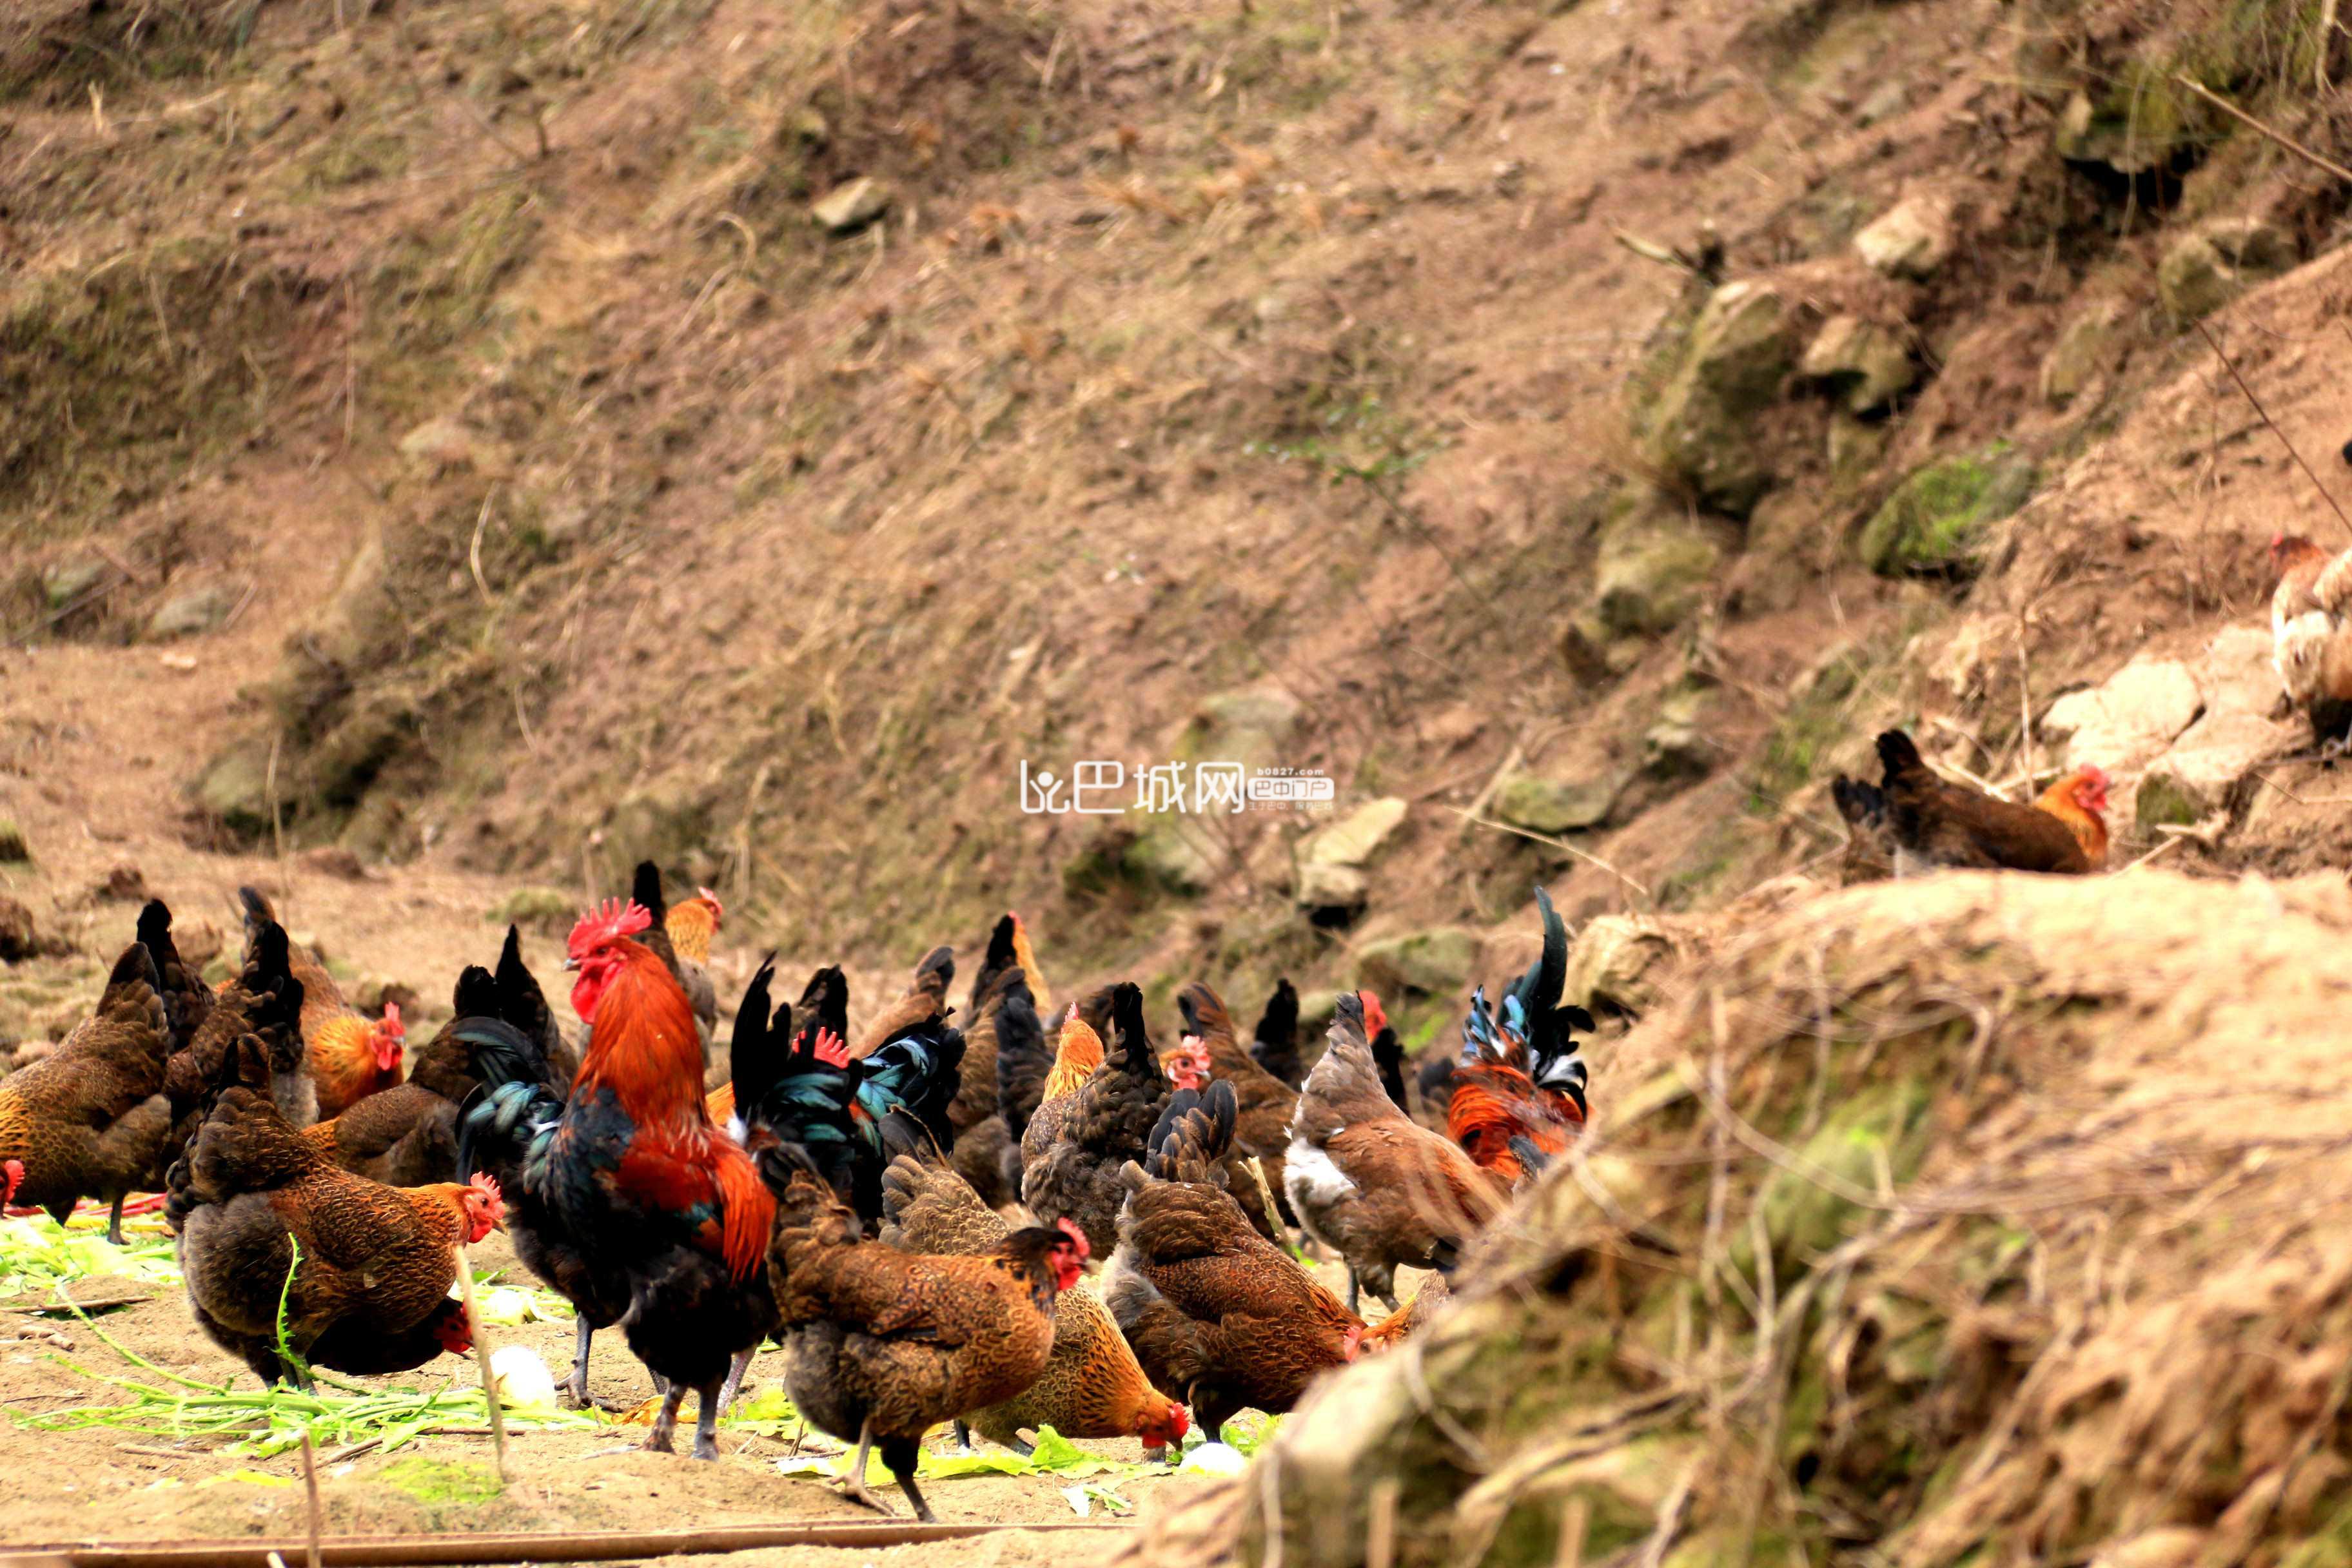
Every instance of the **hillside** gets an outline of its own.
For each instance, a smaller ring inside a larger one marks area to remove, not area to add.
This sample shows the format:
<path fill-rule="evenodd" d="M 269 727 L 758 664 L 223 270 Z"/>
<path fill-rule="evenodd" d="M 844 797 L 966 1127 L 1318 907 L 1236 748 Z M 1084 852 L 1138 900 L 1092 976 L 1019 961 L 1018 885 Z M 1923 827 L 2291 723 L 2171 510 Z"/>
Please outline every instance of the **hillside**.
<path fill-rule="evenodd" d="M 47 3 L 0 63 L 8 200 L 0 514 L 13 541 L 1 804 L 33 849 L 16 892 L 65 923 L 111 861 L 210 889 L 312 846 L 341 846 L 436 909 L 487 909 L 518 882 L 604 889 L 646 852 L 730 898 L 730 939 L 895 967 L 1010 903 L 1032 911 L 1067 970 L 1403 980 L 1444 1000 L 1538 878 L 1572 917 L 1708 907 L 1840 847 L 1822 786 L 1885 720 L 1921 723 L 1932 754 L 2015 792 L 2080 750 L 2119 776 L 2118 863 L 2194 826 L 2174 865 L 2299 870 L 2344 837 L 2304 813 L 2309 763 L 2249 782 L 2252 761 L 2297 753 L 2292 726 L 2256 731 L 2261 626 L 2267 536 L 2339 526 L 2206 346 L 2208 330 L 2300 452 L 2339 473 L 2345 184 L 2181 86 L 2190 76 L 2323 157 L 2345 152 L 2339 25 L 2321 5 L 1714 3 L 1678 5 L 1668 26 L 1601 4 L 1431 12 L 1320 4 L 765 6 L 729 0 L 330 6 L 206 3 L 126 13 Z M 1023 815 L 1021 771 L 1229 759 L 1328 774 L 1342 809 L 1381 802 L 1353 845 L 1311 844 L 1312 814 Z M 443 975 L 460 947 L 358 911 L 343 940 L 376 968 Z M 2145 655 L 2158 689 L 2071 700 Z M 2199 765 L 2143 799 L 2142 777 L 2179 742 Z M 278 869 L 330 910 L 336 884 Z"/>

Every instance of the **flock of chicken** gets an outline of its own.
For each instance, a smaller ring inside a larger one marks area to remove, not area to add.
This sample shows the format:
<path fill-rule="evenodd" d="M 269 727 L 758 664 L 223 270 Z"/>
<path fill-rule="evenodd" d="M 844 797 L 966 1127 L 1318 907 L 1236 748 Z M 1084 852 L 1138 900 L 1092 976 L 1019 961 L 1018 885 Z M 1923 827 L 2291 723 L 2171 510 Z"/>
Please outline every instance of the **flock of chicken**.
<path fill-rule="evenodd" d="M 820 969 L 793 1005 L 772 1001 L 772 963 L 750 981 L 721 1060 L 707 956 L 723 911 L 708 893 L 668 906 L 656 867 L 640 866 L 630 895 L 587 912 L 566 942 L 580 1039 L 565 1039 L 510 928 L 494 970 L 469 966 L 455 984 L 453 1020 L 411 1056 L 396 1016 L 362 1018 L 249 889 L 241 971 L 215 992 L 180 957 L 164 905 L 147 904 L 93 1014 L 50 1056 L 0 1081 L 0 1199 L 66 1215 L 83 1198 L 110 1203 L 115 1237 L 128 1194 L 161 1187 L 197 1322 L 265 1381 L 402 1372 L 472 1345 L 468 1316 L 450 1294 L 465 1243 L 503 1227 L 524 1264 L 576 1307 L 579 1341 L 568 1394 L 584 1404 L 593 1334 L 617 1324 L 662 1396 L 646 1447 L 670 1452 L 685 1394 L 698 1394 L 695 1457 L 715 1458 L 714 1426 L 760 1344 L 782 1345 L 785 1389 L 806 1421 L 859 1447 L 845 1484 L 863 1502 L 869 1447 L 927 1520 L 914 1474 L 920 1438 L 942 1422 L 1020 1448 L 1039 1427 L 1171 1451 L 1195 1420 L 1211 1434 L 1238 1410 L 1287 1411 L 1318 1375 L 1412 1332 L 1446 1297 L 1445 1280 L 1515 1188 L 1567 1149 L 1586 1111 L 1581 1010 L 1560 1006 L 1567 931 L 1540 890 L 1544 951 L 1493 1005 L 1474 991 L 1461 1052 L 1420 1075 L 1426 1127 L 1408 1112 L 1402 1047 L 1370 993 L 1342 994 L 1326 1050 L 1308 1066 L 1298 1044 L 1299 994 L 1278 982 L 1246 1047 L 1215 991 L 1185 985 L 1173 1048 L 1156 1047 L 1135 984 L 1105 985 L 1056 1012 L 1019 919 L 999 921 L 961 1011 L 947 1000 L 957 963 L 942 946 L 852 1042 L 843 972 Z M 1345 1303 L 1296 1259 L 1293 1227 L 1347 1263 Z M 1397 1267 L 1435 1270 L 1412 1303 L 1397 1307 Z M 1390 1308 L 1377 1325 L 1359 1317 L 1360 1286 Z"/>

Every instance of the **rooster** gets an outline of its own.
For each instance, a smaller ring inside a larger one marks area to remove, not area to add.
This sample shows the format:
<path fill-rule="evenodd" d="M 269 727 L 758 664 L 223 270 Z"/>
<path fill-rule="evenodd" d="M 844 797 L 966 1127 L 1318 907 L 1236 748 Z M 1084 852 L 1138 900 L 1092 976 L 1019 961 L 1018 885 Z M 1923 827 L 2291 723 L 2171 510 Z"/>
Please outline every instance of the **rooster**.
<path fill-rule="evenodd" d="M 773 1322 L 773 1305 L 759 1270 L 775 1205 L 743 1148 L 710 1122 L 701 1090 L 702 1054 L 690 1002 L 667 964 L 637 938 L 654 926 L 643 905 L 609 900 L 583 918 L 569 938 L 567 966 L 579 972 L 572 1003 L 593 1030 L 577 1079 L 562 1102 L 542 1087 L 503 1086 L 471 1102 L 460 1117 L 470 1165 L 490 1160 L 514 1170 L 535 1226 L 605 1300 L 625 1293 L 624 1326 L 630 1348 L 664 1385 L 664 1399 L 645 1447 L 672 1452 L 678 1409 L 689 1388 L 699 1394 L 694 1458 L 715 1460 L 719 1390 L 738 1358 L 756 1346 Z"/>
<path fill-rule="evenodd" d="M 1154 1390 L 1102 1302 L 1081 1283 L 1065 1287 L 1055 1301 L 1053 1353 L 1034 1384 L 1007 1401 L 971 1412 L 961 1420 L 988 1438 L 1025 1454 L 1033 1447 L 1019 1433 L 1049 1426 L 1066 1438 L 1141 1437 L 1149 1451 L 1181 1442 L 1189 1426 L 1184 1407 Z M 984 1256 L 999 1249 L 1013 1229 L 951 1167 L 908 1154 L 894 1160 L 884 1178 L 886 1218 L 880 1239 L 911 1253 Z"/>
<path fill-rule="evenodd" d="M 1206 1090 L 1181 1090 L 1153 1130 L 1145 1162 L 1125 1163 L 1118 1246 L 1104 1275 L 1104 1300 L 1159 1390 L 1187 1402 L 1204 1434 L 1216 1435 L 1225 1421 L 1244 1408 L 1286 1413 L 1318 1375 L 1355 1359 L 1366 1331 L 1364 1323 L 1280 1249 L 1259 1235 L 1226 1189 L 1225 1167 L 1238 1112 L 1232 1087 L 1220 1080 Z"/>
<path fill-rule="evenodd" d="M 2108 779 L 2097 767 L 2085 765 L 2058 781 L 2034 805 L 2020 805 L 1965 786 L 1946 783 L 1927 769 L 1908 734 L 1890 730 L 1876 738 L 1885 777 L 1879 787 L 1840 777 L 1832 791 L 1852 831 L 1883 837 L 1893 874 L 1899 878 L 1938 867 L 1992 868 L 2081 875 L 2104 866 L 2108 840 L 2104 820 Z"/>
<path fill-rule="evenodd" d="M 1254 1029 L 1249 1054 L 1261 1068 L 1295 1089 L 1303 1082 L 1307 1065 L 1301 1060 L 1298 1043 L 1299 995 L 1288 978 L 1278 978 Z"/>
<path fill-rule="evenodd" d="M 1310 1072 L 1294 1116 L 1286 1168 L 1286 1196 L 1308 1235 L 1338 1252 L 1349 1268 L 1351 1306 L 1366 1287 L 1394 1309 L 1393 1269 L 1401 1264 L 1452 1270 L 1463 1246 L 1500 1210 L 1508 1195 L 1508 1183 L 1475 1164 L 1457 1145 L 1409 1120 L 1382 1087 L 1364 1031 L 1366 1011 L 1360 995 L 1342 993 L 1325 1054 Z"/>
<path fill-rule="evenodd" d="M 178 1239 L 178 1256 L 194 1317 L 209 1338 L 241 1359 L 267 1384 L 291 1378 L 308 1387 L 310 1364 L 363 1375 L 409 1371 L 443 1352 L 462 1353 L 472 1345 L 462 1307 L 447 1296 L 459 1263 L 458 1243 L 478 1241 L 500 1221 L 503 1206 L 490 1180 L 395 1189 L 341 1170 L 299 1135 L 261 1087 L 270 1071 L 262 1041 L 248 1034 L 236 1045 L 235 1084 L 220 1092 L 187 1152 L 167 1176 L 167 1217 Z"/>
<path fill-rule="evenodd" d="M 2347 612 L 2352 612 L 2352 550 L 2332 554 L 2305 536 L 2279 534 L 2270 545 L 2271 563 L 2280 580 L 2273 595 L 2272 622 L 2274 643 L 2274 666 L 2281 679 L 2284 701 L 2306 714 L 2315 736 L 2332 755 L 2342 752 L 2352 723 L 2352 635 L 2347 635 Z"/>
<path fill-rule="evenodd" d="M 865 1479 L 868 1452 L 876 1447 L 920 1521 L 935 1519 L 914 1480 L 921 1437 L 934 1425 L 1002 1404 L 1029 1387 L 1045 1368 L 1053 1347 L 1055 1306 L 1059 1292 L 1076 1284 L 1089 1251 L 1085 1237 L 1071 1222 L 1013 1230 L 984 1257 L 909 1255 L 879 1242 L 864 1241 L 858 1218 L 796 1155 L 793 1145 L 779 1144 L 761 1155 L 761 1173 L 778 1197 L 777 1222 L 767 1262 L 785 1356 L 785 1386 L 796 1411 L 817 1427 L 857 1445 L 845 1484 L 849 1495 L 887 1515 L 890 1510 L 869 1493 Z"/>
<path fill-rule="evenodd" d="M 1570 1134 L 1587 1119 L 1586 1068 L 1570 1030 L 1594 1028 L 1591 1016 L 1580 1007 L 1559 1007 L 1568 952 L 1567 929 L 1540 886 L 1535 891 L 1545 934 L 1539 958 L 1504 994 L 1499 1025 L 1481 987 L 1475 990 L 1447 1112 L 1447 1132 L 1478 1165 L 1516 1185 L 1567 1150 Z"/>
<path fill-rule="evenodd" d="M 396 1004 L 385 1003 L 380 1018 L 371 1020 L 349 1005 L 323 964 L 302 943 L 289 943 L 289 970 L 303 990 L 301 1029 L 317 1103 L 310 1114 L 291 1117 L 298 1127 L 337 1117 L 359 1100 L 401 1082 L 405 1034 Z M 273 907 L 264 893 L 250 886 L 239 888 L 248 951 L 261 927 L 277 921 Z"/>
<path fill-rule="evenodd" d="M 992 1205 L 1018 1201 L 1017 1119 L 1024 1128 L 1045 1059 L 1038 996 L 1044 982 L 1035 973 L 1025 930 L 1017 913 L 999 919 L 972 984 L 964 1027 L 966 1048 L 961 1086 L 949 1116 L 956 1139 L 950 1156 L 956 1170 Z"/>
<path fill-rule="evenodd" d="M 1120 1173 L 1124 1163 L 1140 1157 L 1171 1091 L 1146 1030 L 1140 990 L 1131 984 L 1119 984 L 1109 991 L 1109 1018 L 1117 1048 L 1074 1095 L 1050 1144 L 1027 1163 L 1022 1196 L 1041 1219 L 1072 1218 L 1085 1230 L 1090 1246 L 1106 1256 L 1117 1242 L 1117 1217 L 1127 1193 Z"/>

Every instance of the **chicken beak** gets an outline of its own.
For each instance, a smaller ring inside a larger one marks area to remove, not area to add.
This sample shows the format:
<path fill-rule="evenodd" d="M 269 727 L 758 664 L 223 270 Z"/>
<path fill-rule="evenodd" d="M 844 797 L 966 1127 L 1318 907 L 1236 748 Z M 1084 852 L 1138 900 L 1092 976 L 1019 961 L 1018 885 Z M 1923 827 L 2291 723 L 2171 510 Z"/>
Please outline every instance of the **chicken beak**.
<path fill-rule="evenodd" d="M 580 961 L 575 957 L 567 956 L 561 965 L 562 969 L 566 972 L 576 971 L 580 966 Z"/>

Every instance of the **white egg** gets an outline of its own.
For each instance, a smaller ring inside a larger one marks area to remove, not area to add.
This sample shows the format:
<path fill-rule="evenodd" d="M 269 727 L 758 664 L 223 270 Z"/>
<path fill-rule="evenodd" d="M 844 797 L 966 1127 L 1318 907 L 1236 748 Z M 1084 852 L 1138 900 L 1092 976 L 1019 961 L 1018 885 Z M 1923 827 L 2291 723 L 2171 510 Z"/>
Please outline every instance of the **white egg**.
<path fill-rule="evenodd" d="M 1248 1459 L 1237 1450 L 1225 1443 L 1213 1441 L 1201 1445 L 1189 1454 L 1181 1468 L 1181 1471 L 1216 1476 L 1232 1476 L 1240 1474 L 1247 1468 Z"/>
<path fill-rule="evenodd" d="M 511 1344 L 496 1349 L 491 1355 L 491 1367 L 495 1387 L 503 1405 L 514 1407 L 554 1407 L 557 1402 L 555 1383 L 546 1364 L 535 1351 L 526 1346 Z"/>

